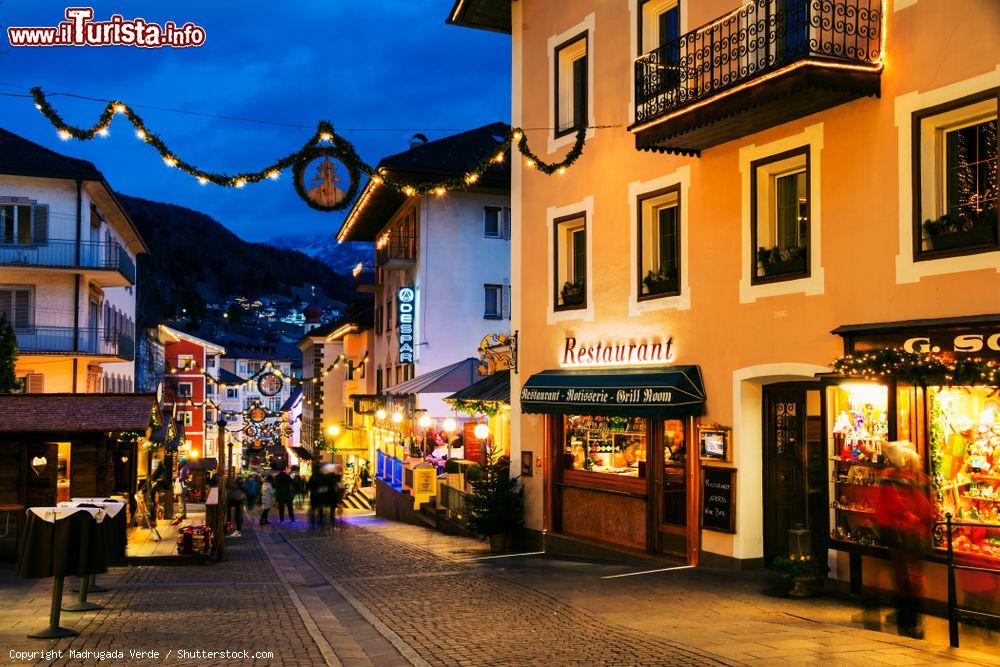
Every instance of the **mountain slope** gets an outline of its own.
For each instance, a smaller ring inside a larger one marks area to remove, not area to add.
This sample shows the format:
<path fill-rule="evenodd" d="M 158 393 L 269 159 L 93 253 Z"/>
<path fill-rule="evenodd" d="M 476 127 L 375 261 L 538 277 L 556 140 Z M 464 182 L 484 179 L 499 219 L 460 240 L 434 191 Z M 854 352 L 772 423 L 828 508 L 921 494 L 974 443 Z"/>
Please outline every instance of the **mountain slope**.
<path fill-rule="evenodd" d="M 342 277 L 322 262 L 297 251 L 244 241 L 208 215 L 181 206 L 118 195 L 122 204 L 135 223 L 151 252 L 138 260 L 139 287 L 137 320 L 140 326 L 149 326 L 176 316 L 181 308 L 196 317 L 205 312 L 205 304 L 230 296 L 290 295 L 293 289 L 314 286 L 320 296 L 346 300 L 353 290 L 349 277 Z"/>
<path fill-rule="evenodd" d="M 374 258 L 374 251 L 373 244 L 361 242 L 346 242 L 342 244 L 337 243 L 335 236 L 322 234 L 298 234 L 278 236 L 264 242 L 273 247 L 297 250 L 323 262 L 336 273 L 347 276 L 359 262 L 370 264 Z"/>

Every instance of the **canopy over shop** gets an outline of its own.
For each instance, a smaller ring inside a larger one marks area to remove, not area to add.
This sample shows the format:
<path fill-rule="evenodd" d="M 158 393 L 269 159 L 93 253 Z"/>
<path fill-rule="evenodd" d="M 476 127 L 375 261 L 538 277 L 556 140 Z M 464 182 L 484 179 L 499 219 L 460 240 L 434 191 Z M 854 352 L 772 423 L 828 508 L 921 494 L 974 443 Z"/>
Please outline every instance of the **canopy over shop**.
<path fill-rule="evenodd" d="M 994 568 L 1000 563 L 1000 348 L 1000 314 L 968 317 L 918 320 L 845 326 L 832 331 L 844 338 L 846 356 L 833 364 L 839 373 L 824 376 L 824 441 L 827 449 L 830 509 L 828 516 L 829 547 L 842 553 L 853 591 L 861 593 L 864 567 L 880 567 L 878 559 L 888 558 L 886 541 L 873 517 L 878 509 L 878 485 L 888 463 L 889 442 L 908 441 L 930 475 L 929 498 L 936 521 L 944 521 L 948 514 L 959 524 L 954 534 L 956 555 L 990 560 Z M 932 536 L 928 560 L 942 560 L 946 540 L 940 530 Z M 943 575 L 929 593 L 933 597 L 942 597 Z M 987 525 L 974 528 L 960 526 L 963 521 Z"/>
<path fill-rule="evenodd" d="M 672 553 L 692 562 L 697 557 L 698 537 L 697 497 L 698 457 L 689 455 L 696 416 L 702 414 L 706 396 L 700 367 L 692 365 L 547 370 L 530 376 L 520 390 L 522 412 L 545 415 L 550 447 L 544 458 L 548 463 L 546 506 L 546 529 L 553 533 L 625 550 Z M 530 460 L 534 452 L 521 453 Z"/>

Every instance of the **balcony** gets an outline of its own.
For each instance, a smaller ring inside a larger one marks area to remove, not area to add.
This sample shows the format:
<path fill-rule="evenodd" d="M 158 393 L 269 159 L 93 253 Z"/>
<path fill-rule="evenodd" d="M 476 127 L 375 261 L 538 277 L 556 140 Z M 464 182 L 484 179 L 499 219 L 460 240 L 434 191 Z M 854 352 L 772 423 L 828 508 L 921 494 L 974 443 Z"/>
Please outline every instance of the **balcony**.
<path fill-rule="evenodd" d="M 353 274 L 356 291 L 362 293 L 376 293 L 380 287 L 379 277 L 380 271 L 373 267 L 360 264 L 354 269 Z"/>
<path fill-rule="evenodd" d="M 388 236 L 384 236 L 376 242 L 376 261 L 377 267 L 385 270 L 400 269 L 406 269 L 412 267 L 416 261 L 416 235 L 394 233 Z"/>
<path fill-rule="evenodd" d="M 49 354 L 75 356 L 109 357 L 109 361 L 132 361 L 135 356 L 135 342 L 131 336 L 101 328 L 79 328 L 59 326 L 28 326 L 15 329 L 20 354 Z"/>
<path fill-rule="evenodd" d="M 136 268 L 133 260 L 122 246 L 116 243 L 86 242 L 78 242 L 71 240 L 50 240 L 42 243 L 20 244 L 0 244 L 0 267 L 56 269 L 92 273 L 94 281 L 105 287 L 121 287 L 134 285 L 136 278 Z"/>
<path fill-rule="evenodd" d="M 637 148 L 698 156 L 702 150 L 860 98 L 880 95 L 884 30 L 884 7 L 881 0 L 752 0 L 738 9 L 654 49 L 635 60 L 635 122 L 629 129 L 635 133 Z"/>

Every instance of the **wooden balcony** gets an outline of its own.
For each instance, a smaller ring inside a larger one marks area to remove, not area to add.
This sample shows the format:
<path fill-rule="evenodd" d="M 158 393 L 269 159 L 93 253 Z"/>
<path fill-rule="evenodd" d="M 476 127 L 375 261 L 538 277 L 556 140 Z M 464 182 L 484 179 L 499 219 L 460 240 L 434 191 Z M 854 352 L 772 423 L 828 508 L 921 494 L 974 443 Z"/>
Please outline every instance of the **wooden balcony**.
<path fill-rule="evenodd" d="M 635 134 L 637 148 L 697 156 L 705 149 L 866 96 L 879 96 L 884 34 L 884 6 L 882 0 L 752 0 L 736 10 L 642 55 L 635 62 L 635 122 L 629 129 Z"/>

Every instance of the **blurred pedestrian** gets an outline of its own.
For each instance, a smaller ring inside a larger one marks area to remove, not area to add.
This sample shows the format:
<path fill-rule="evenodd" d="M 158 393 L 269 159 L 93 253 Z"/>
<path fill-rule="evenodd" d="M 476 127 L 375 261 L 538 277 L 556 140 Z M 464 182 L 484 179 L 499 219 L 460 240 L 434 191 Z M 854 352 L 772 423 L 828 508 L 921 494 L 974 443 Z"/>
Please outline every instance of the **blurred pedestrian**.
<path fill-rule="evenodd" d="M 270 476 L 266 476 L 262 484 L 261 491 L 261 502 L 260 525 L 264 525 L 269 524 L 268 515 L 270 508 L 274 505 L 275 499 L 275 493 L 273 483 Z"/>
<path fill-rule="evenodd" d="M 229 520 L 233 521 L 235 528 L 232 537 L 240 537 L 243 524 L 243 509 L 246 496 L 243 485 L 238 476 L 232 475 L 226 480 L 227 504 L 227 511 L 231 515 Z"/>
<path fill-rule="evenodd" d="M 259 496 L 261 484 L 256 474 L 251 473 L 246 479 L 244 483 L 244 489 L 247 497 L 246 502 L 246 506 L 248 511 L 253 509 Z"/>
<path fill-rule="evenodd" d="M 325 472 L 326 466 L 325 465 L 314 471 L 309 480 L 310 512 L 310 527 L 324 526 L 325 497 L 328 492 L 328 480 Z"/>
<path fill-rule="evenodd" d="M 342 499 L 344 488 L 343 481 L 343 466 L 340 464 L 331 464 L 327 473 L 327 492 L 325 496 L 325 504 L 329 507 L 331 528 L 336 528 L 337 524 L 337 514 Z"/>
<path fill-rule="evenodd" d="M 278 506 L 279 518 L 279 522 L 284 522 L 285 512 L 286 508 L 291 523 L 295 521 L 293 505 L 292 479 L 286 470 L 282 469 L 274 478 L 275 490 L 275 499 Z"/>
<path fill-rule="evenodd" d="M 928 497 L 928 490 L 920 459 L 908 440 L 890 444 L 887 450 L 888 466 L 880 484 L 875 519 L 881 540 L 890 550 L 896 588 L 895 599 L 897 628 L 900 635 L 921 639 L 924 635 L 921 623 L 921 601 L 923 590 L 923 553 L 929 543 L 932 512 Z"/>

